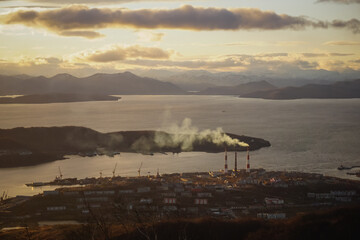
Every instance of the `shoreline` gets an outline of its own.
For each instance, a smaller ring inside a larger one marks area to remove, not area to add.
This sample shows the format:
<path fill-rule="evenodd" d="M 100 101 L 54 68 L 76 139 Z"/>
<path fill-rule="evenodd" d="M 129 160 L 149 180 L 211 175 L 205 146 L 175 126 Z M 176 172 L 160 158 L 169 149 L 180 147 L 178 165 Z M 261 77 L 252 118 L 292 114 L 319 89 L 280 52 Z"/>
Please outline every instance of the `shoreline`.
<path fill-rule="evenodd" d="M 319 209 L 325 209 L 355 205 L 360 203 L 360 189 L 359 180 L 350 180 L 310 173 L 279 171 L 267 171 L 263 169 L 252 169 L 249 173 L 242 169 L 235 173 L 225 174 L 221 172 L 190 172 L 131 177 L 116 177 L 92 178 L 96 184 L 72 187 L 60 187 L 53 190 L 44 191 L 40 194 L 29 197 L 25 196 L 18 196 L 6 199 L 0 204 L 0 221 L 5 218 L 8 222 L 3 222 L 0 227 L 8 227 L 19 226 L 18 219 L 22 219 L 22 214 L 27 213 L 27 223 L 31 226 L 36 226 L 36 222 L 51 221 L 73 221 L 84 222 L 89 216 L 88 208 L 95 212 L 100 208 L 103 214 L 110 214 L 114 211 L 113 206 L 119 204 L 131 205 L 130 212 L 146 208 L 149 214 L 157 214 L 164 211 L 170 214 L 185 214 L 184 217 L 192 218 L 201 217 L 213 217 L 221 219 L 251 217 L 263 218 L 271 214 L 281 214 L 277 217 L 290 218 L 300 213 L 309 212 Z M 89 206 L 84 205 L 84 201 L 88 202 Z M 165 202 L 170 200 L 175 202 Z"/>

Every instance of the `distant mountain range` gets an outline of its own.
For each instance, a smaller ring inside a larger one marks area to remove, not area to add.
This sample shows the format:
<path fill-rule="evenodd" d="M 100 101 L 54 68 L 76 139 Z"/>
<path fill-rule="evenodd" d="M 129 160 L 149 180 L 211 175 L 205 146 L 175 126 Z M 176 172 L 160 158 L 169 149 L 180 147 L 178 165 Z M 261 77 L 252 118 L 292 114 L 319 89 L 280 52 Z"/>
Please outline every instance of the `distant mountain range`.
<path fill-rule="evenodd" d="M 310 84 L 300 87 L 290 87 L 282 88 L 271 90 L 254 92 L 242 95 L 241 97 L 255 98 L 272 99 L 290 99 L 313 98 L 360 98 L 360 79 L 357 80 L 337 82 L 333 84 L 327 85 L 314 84 Z"/>
<path fill-rule="evenodd" d="M 278 88 L 271 82 L 266 77 L 261 81 L 246 80 L 239 75 L 223 73 L 212 74 L 205 71 L 198 71 L 194 72 L 187 72 L 186 75 L 178 75 L 178 77 L 187 76 L 182 80 L 177 78 L 177 81 L 182 82 L 181 87 L 173 83 L 160 81 L 153 78 L 144 77 L 140 77 L 129 72 L 110 74 L 103 74 L 99 73 L 88 77 L 78 78 L 68 74 L 59 74 L 49 78 L 43 76 L 33 77 L 27 75 L 5 76 L 0 74 L 0 95 L 33 95 L 17 99 L 20 101 L 24 100 L 29 102 L 55 102 L 88 101 L 83 97 L 74 96 L 70 97 L 64 95 L 60 96 L 49 96 L 54 93 L 60 94 L 101 95 L 185 95 L 191 93 L 187 90 L 192 86 L 196 86 L 201 90 L 190 94 L 209 95 L 234 95 L 243 97 L 273 99 L 319 98 L 356 98 L 360 97 L 359 84 L 360 80 L 333 82 L 325 80 L 321 81 L 321 84 L 308 84 L 303 86 Z M 163 78 L 169 77 L 172 72 L 161 72 Z M 199 83 L 196 79 L 190 84 L 192 76 L 202 79 Z M 224 84 L 220 85 L 217 79 L 223 76 Z M 104 96 L 93 100 L 112 100 Z M 214 83 L 209 80 L 205 80 L 207 76 L 214 77 Z M 8 99 L 3 101 L 17 102 L 17 100 Z M 185 86 L 185 90 L 181 88 Z"/>
<path fill-rule="evenodd" d="M 153 69 L 147 70 L 134 70 L 134 73 L 140 76 L 145 76 L 150 77 L 175 84 L 187 91 L 202 91 L 210 87 L 221 86 L 233 86 L 250 82 L 266 81 L 271 84 L 277 87 L 287 87 L 291 86 L 296 87 L 303 86 L 307 84 L 331 84 L 339 81 L 359 79 L 360 71 L 350 70 L 346 70 L 342 72 L 322 70 L 307 70 L 295 68 L 287 69 L 285 68 L 279 71 L 262 71 L 258 69 L 256 71 L 230 72 L 211 72 L 203 70 L 189 70 L 191 71 Z"/>
<path fill-rule="evenodd" d="M 56 92 L 59 93 L 75 93 L 98 94 L 110 95 L 119 94 L 125 95 L 128 94 L 170 94 L 174 95 L 179 94 L 185 94 L 186 92 L 172 83 L 164 82 L 150 78 L 137 76 L 129 72 L 123 72 L 125 73 L 109 74 L 96 74 L 88 77 L 80 78 L 75 77 L 69 74 L 59 74 L 50 78 L 47 78 L 43 76 L 35 77 L 30 77 L 26 75 L 8 76 L 0 75 L 0 95 L 11 95 L 44 94 Z"/>
<path fill-rule="evenodd" d="M 258 82 L 252 82 L 241 84 L 234 86 L 225 86 L 211 87 L 199 92 L 198 94 L 205 95 L 242 95 L 258 91 L 271 90 L 277 89 L 276 88 L 276 87 L 269 83 L 265 81 L 260 81 Z"/>

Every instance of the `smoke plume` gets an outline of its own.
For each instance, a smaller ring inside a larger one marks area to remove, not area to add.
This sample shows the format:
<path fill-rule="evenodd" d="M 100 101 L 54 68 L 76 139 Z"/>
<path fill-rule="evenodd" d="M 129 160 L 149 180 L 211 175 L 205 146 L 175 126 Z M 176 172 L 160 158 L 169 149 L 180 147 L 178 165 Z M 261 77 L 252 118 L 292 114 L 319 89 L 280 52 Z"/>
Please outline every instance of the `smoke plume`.
<path fill-rule="evenodd" d="M 208 129 L 199 131 L 201 130 L 191 125 L 191 119 L 185 118 L 180 126 L 176 124 L 165 130 L 171 135 L 165 135 L 160 132 L 156 133 L 154 140 L 157 145 L 162 148 L 165 147 L 180 147 L 184 151 L 191 151 L 195 143 L 199 144 L 209 142 L 207 143 L 212 143 L 218 146 L 224 146 L 222 145 L 237 147 L 235 146 L 246 147 L 250 146 L 247 143 L 239 141 L 238 139 L 234 139 L 227 135 L 222 129 L 223 128 L 218 128 L 215 130 Z"/>

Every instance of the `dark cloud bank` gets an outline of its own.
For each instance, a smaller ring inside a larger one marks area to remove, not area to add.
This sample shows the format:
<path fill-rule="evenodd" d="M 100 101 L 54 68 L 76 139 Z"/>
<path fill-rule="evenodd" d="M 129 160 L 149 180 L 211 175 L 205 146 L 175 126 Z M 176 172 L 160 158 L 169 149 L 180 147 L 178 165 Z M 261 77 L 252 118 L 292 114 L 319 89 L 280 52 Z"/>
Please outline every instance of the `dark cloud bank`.
<path fill-rule="evenodd" d="M 356 3 L 360 3 L 360 0 L 319 0 L 316 2 L 320 3 L 325 2 L 332 2 L 342 4 L 347 4 Z"/>
<path fill-rule="evenodd" d="M 1 21 L 4 24 L 21 24 L 32 27 L 45 28 L 60 35 L 69 36 L 80 36 L 93 39 L 102 35 L 93 31 L 94 29 L 113 28 L 157 29 L 176 29 L 200 31 L 223 30 L 277 30 L 284 29 L 301 30 L 307 27 L 320 28 L 326 28 L 331 27 L 351 30 L 354 33 L 360 33 L 360 22 L 357 18 L 346 21 L 340 20 L 335 20 L 331 22 L 315 21 L 303 16 L 291 16 L 284 14 L 278 14 L 274 12 L 255 9 L 240 8 L 236 9 L 214 8 L 198 8 L 188 5 L 175 9 L 152 10 L 150 9 L 132 10 L 122 9 L 90 8 L 82 5 L 74 5 L 59 9 L 42 11 L 26 10 L 18 11 L 2 16 Z"/>

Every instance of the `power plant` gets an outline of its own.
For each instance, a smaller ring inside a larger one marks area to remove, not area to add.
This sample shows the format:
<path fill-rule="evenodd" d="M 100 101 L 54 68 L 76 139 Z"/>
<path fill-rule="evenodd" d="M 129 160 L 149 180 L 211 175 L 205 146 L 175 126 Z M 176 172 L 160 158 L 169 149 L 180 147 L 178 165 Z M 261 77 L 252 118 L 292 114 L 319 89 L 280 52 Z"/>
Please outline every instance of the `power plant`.
<path fill-rule="evenodd" d="M 225 146 L 224 159 L 224 174 L 228 174 L 229 173 L 228 168 L 227 153 L 227 149 Z M 246 164 L 246 168 L 245 168 L 247 173 L 251 172 L 250 171 L 250 162 L 249 147 L 247 147 L 247 151 Z M 234 173 L 236 174 L 238 172 L 237 165 L 237 151 L 235 151 L 235 160 Z"/>
<path fill-rule="evenodd" d="M 247 155 L 246 168 L 246 172 L 248 172 L 249 174 L 250 170 L 250 160 L 249 151 L 249 147 L 247 147 Z"/>
<path fill-rule="evenodd" d="M 235 164 L 234 171 L 236 175 L 237 172 L 237 153 L 235 150 Z"/>
<path fill-rule="evenodd" d="M 225 146 L 225 163 L 224 170 L 224 174 L 228 174 L 228 170 L 227 157 L 227 150 Z"/>

